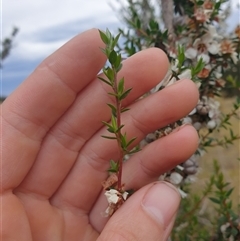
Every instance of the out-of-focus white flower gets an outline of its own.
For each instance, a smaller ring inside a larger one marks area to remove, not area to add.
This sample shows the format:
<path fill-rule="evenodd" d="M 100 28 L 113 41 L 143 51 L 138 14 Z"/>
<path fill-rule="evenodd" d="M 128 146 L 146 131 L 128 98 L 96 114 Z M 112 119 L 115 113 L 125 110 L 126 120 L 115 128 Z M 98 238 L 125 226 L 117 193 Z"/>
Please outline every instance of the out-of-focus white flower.
<path fill-rule="evenodd" d="M 180 74 L 178 76 L 179 79 L 191 79 L 192 78 L 191 71 L 190 69 L 187 69 L 185 70 Z"/>
<path fill-rule="evenodd" d="M 191 71 L 190 69 L 185 69 L 183 72 L 178 75 L 178 79 L 190 79 L 192 78 Z M 169 86 L 176 82 L 178 80 L 174 77 L 170 78 L 172 79 L 164 86 Z M 172 69 L 172 70 L 175 69 L 175 65 Z"/>
<path fill-rule="evenodd" d="M 196 182 L 197 179 L 196 174 L 192 174 L 194 175 L 187 175 L 186 179 L 185 177 L 185 182 L 188 183 L 192 183 Z"/>
<path fill-rule="evenodd" d="M 196 58 L 198 53 L 197 49 L 193 48 L 194 47 L 189 47 L 185 52 L 185 57 L 189 59 L 195 59 Z"/>
<path fill-rule="evenodd" d="M 196 130 L 200 130 L 202 128 L 202 124 L 199 122 L 195 122 L 193 125 L 193 126 Z"/>
<path fill-rule="evenodd" d="M 231 57 L 235 65 L 236 63 L 237 65 L 238 57 L 236 50 L 236 47 L 233 42 L 227 39 L 225 39 L 221 42 L 221 46 L 220 49 L 222 54 L 230 54 Z"/>
<path fill-rule="evenodd" d="M 213 35 L 210 33 L 206 33 L 200 38 L 198 38 L 194 41 L 193 46 L 195 48 L 199 51 L 197 52 L 208 52 L 214 55 L 219 53 L 220 47 L 220 46 L 218 42 L 214 40 L 213 39 Z"/>
<path fill-rule="evenodd" d="M 221 232 L 224 233 L 225 233 L 227 229 L 230 225 L 230 223 L 226 222 L 228 223 L 223 224 L 220 228 Z"/>
<path fill-rule="evenodd" d="M 220 79 L 222 76 L 222 66 L 218 66 L 214 72 L 215 77 L 216 79 Z"/>
<path fill-rule="evenodd" d="M 170 181 L 171 183 L 176 185 L 180 184 L 183 179 L 182 175 L 176 172 L 172 172 L 170 176 Z"/>
<path fill-rule="evenodd" d="M 196 113 L 196 107 L 188 114 L 188 115 L 192 115 Z"/>
<path fill-rule="evenodd" d="M 206 64 L 208 64 L 210 60 L 209 53 L 214 55 L 219 54 L 220 48 L 220 44 L 215 40 L 220 38 L 220 37 L 217 33 L 216 28 L 213 26 L 208 26 L 207 24 L 207 31 L 201 38 L 197 38 L 194 42 L 192 46 L 188 47 L 185 53 L 186 58 L 191 59 L 195 59 L 199 60 L 201 57 L 205 63 Z"/>
<path fill-rule="evenodd" d="M 208 100 L 208 104 L 210 108 L 209 112 L 208 113 L 209 118 L 215 122 L 216 126 L 214 128 L 220 124 L 221 120 L 221 112 L 219 108 L 220 108 L 220 102 L 219 102 L 212 98 L 209 98 Z M 213 122 L 210 122 L 209 124 L 209 128 L 214 126 Z"/>
<path fill-rule="evenodd" d="M 187 196 L 187 192 L 186 194 L 183 190 L 182 191 L 179 187 L 178 190 L 182 198 L 186 198 Z"/>
<path fill-rule="evenodd" d="M 187 116 L 188 117 L 185 117 L 182 121 L 183 124 L 192 124 L 192 119 L 191 118 Z"/>
<path fill-rule="evenodd" d="M 202 60 L 205 64 L 208 64 L 210 61 L 210 56 L 206 53 L 202 53 L 197 56 L 197 60 L 198 62 L 201 58 Z"/>
<path fill-rule="evenodd" d="M 209 19 L 211 15 L 212 11 L 212 9 L 206 9 L 199 7 L 200 8 L 196 8 L 194 13 L 195 19 L 199 22 L 203 23 L 208 22 Z"/>
<path fill-rule="evenodd" d="M 211 130 L 215 128 L 217 125 L 216 121 L 212 120 L 210 120 L 209 122 L 208 120 L 207 127 L 207 128 Z"/>
<path fill-rule="evenodd" d="M 179 62 L 177 58 L 176 60 L 175 58 L 174 63 L 172 63 L 171 68 L 172 71 L 177 72 L 178 72 L 179 68 L 178 70 L 178 66 Z"/>

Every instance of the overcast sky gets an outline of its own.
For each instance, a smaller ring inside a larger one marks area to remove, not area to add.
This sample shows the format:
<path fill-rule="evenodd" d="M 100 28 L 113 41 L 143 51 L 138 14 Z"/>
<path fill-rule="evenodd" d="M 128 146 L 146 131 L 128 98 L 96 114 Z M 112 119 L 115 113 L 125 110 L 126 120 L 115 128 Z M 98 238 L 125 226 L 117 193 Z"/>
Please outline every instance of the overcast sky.
<path fill-rule="evenodd" d="M 2 77 L 2 95 L 5 96 L 10 94 L 34 69 L 42 60 L 77 34 L 91 28 L 96 27 L 105 30 L 107 27 L 113 31 L 122 25 L 116 15 L 108 3 L 114 4 L 115 0 L 43 0 L 39 1 L 27 0 L 2 0 L 1 12 L 2 18 L 2 38 L 10 36 L 13 26 L 17 26 L 20 30 L 14 41 L 14 47 L 9 57 L 3 62 Z"/>
<path fill-rule="evenodd" d="M 28 0 L 0 0 L 1 4 L 1 27 L 2 31 L 1 35 L 1 39 L 10 35 L 13 26 L 17 26 L 20 30 L 14 41 L 14 47 L 9 57 L 3 62 L 2 77 L 2 95 L 5 96 L 10 94 L 34 69 L 42 60 L 78 33 L 93 27 L 104 29 L 108 28 L 113 31 L 122 26 L 115 12 L 111 8 L 109 3 L 116 4 L 117 0 L 42 0 L 38 1 Z M 235 6 L 233 22 L 239 22 L 239 11 L 236 15 L 236 4 L 239 0 L 232 0 Z"/>

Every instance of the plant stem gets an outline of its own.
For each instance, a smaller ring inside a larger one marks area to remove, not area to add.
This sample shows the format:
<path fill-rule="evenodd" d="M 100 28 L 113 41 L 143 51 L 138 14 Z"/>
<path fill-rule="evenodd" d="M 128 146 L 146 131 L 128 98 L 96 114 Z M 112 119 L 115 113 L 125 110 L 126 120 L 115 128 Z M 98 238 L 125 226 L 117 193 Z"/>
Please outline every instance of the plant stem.
<path fill-rule="evenodd" d="M 117 172 L 118 177 L 118 181 L 117 185 L 118 187 L 118 191 L 121 192 L 122 190 L 122 174 L 123 160 L 125 152 L 124 151 L 121 144 L 121 135 L 122 137 L 121 129 L 119 129 L 115 135 L 116 135 L 118 146 L 119 152 L 118 169 L 118 174 Z M 120 101 L 118 97 L 115 98 L 116 104 L 116 113 L 117 123 L 117 127 L 118 129 L 121 125 L 121 99 Z M 112 68 L 114 72 L 114 84 L 113 89 L 116 94 L 118 93 L 117 86 L 117 73 L 116 69 L 112 66 Z"/>

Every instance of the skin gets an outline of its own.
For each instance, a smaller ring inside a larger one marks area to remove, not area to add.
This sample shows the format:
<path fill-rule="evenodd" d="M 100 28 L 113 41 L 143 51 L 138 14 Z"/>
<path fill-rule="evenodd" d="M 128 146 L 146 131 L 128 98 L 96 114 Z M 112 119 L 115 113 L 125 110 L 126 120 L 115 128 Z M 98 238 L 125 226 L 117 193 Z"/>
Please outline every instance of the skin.
<path fill-rule="evenodd" d="M 37 68 L 3 103 L 1 112 L 2 128 L 1 203 L 2 207 L 1 232 L 2 240 L 46 241 L 65 240 L 77 241 L 114 240 L 164 240 L 171 230 L 175 216 L 170 217 L 170 224 L 166 227 L 146 212 L 142 206 L 143 199 L 147 197 L 148 193 L 161 173 L 166 171 L 189 158 L 197 148 L 199 138 L 193 126 L 184 126 L 173 133 L 150 144 L 124 164 L 123 179 L 127 189 L 131 188 L 138 190 L 109 220 L 101 215 L 107 207 L 106 199 L 102 193 L 101 182 L 106 179 L 110 159 L 116 159 L 118 155 L 116 142 L 100 137 L 108 132 L 101 122 L 110 118 L 109 107 L 105 104 L 114 101 L 108 96 L 109 87 L 98 79 L 97 75 L 105 63 L 106 59 L 100 48 L 103 44 L 96 29 L 92 29 L 77 36 L 43 61 Z M 160 49 L 152 48 L 141 52 L 124 61 L 119 78 L 124 75 L 127 88 L 134 87 L 131 93 L 122 103 L 130 107 L 130 111 L 122 114 L 122 121 L 129 138 L 136 136 L 135 145 L 147 134 L 188 114 L 196 105 L 198 98 L 198 91 L 192 80 L 182 80 L 159 92 L 141 100 L 135 100 L 154 87 L 166 74 L 169 64 L 166 56 Z M 178 207 L 181 198 L 174 198 L 171 205 Z"/>

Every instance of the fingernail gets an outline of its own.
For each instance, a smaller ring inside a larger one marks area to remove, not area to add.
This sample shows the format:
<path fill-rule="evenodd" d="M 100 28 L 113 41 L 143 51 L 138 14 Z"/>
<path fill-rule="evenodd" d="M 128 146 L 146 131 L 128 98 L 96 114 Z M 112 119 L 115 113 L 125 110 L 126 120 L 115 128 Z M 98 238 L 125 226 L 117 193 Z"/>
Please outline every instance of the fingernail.
<path fill-rule="evenodd" d="M 151 187 L 146 194 L 142 202 L 142 206 L 146 213 L 154 219 L 161 225 L 165 228 L 169 225 L 172 220 L 178 209 L 181 198 L 179 193 L 177 189 L 171 184 L 166 182 L 158 182 Z"/>

